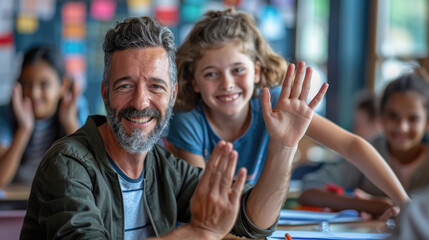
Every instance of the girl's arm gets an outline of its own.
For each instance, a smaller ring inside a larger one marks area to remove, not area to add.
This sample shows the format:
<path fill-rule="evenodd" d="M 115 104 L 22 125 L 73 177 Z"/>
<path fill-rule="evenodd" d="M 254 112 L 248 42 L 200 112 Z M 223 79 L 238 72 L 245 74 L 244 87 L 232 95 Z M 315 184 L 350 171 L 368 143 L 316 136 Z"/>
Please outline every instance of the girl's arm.
<path fill-rule="evenodd" d="M 277 220 L 286 197 L 290 179 L 292 162 L 296 150 L 297 144 L 306 132 L 311 120 L 313 114 L 313 110 L 322 99 L 328 87 L 325 83 L 319 92 L 308 105 L 306 101 L 310 87 L 312 71 L 310 67 L 305 71 L 305 62 L 300 62 L 295 76 L 295 67 L 293 63 L 289 65 L 276 108 L 272 108 L 268 89 L 263 89 L 261 100 L 261 104 L 265 123 L 270 137 L 266 159 L 264 167 L 260 177 L 250 193 L 246 203 L 246 212 L 252 222 L 257 226 L 261 228 L 267 228 L 273 225 Z"/>
<path fill-rule="evenodd" d="M 205 169 L 206 163 L 204 158 L 200 155 L 192 153 L 181 148 L 175 147 L 174 151 L 175 155 L 180 158 L 195 166 L 200 168 Z"/>
<path fill-rule="evenodd" d="M 310 206 L 327 207 L 333 210 L 338 211 L 349 209 L 354 209 L 360 212 L 365 212 L 375 216 L 381 216 L 388 209 L 392 207 L 392 203 L 389 199 L 381 197 L 368 199 L 363 199 L 355 197 L 349 196 L 339 195 L 335 193 L 329 192 L 325 190 L 317 188 L 313 188 L 307 190 L 302 193 L 298 200 L 300 204 Z"/>
<path fill-rule="evenodd" d="M 364 139 L 341 128 L 330 121 L 316 114 L 315 113 L 306 134 L 321 144 L 335 151 L 354 165 L 378 187 L 386 193 L 397 205 L 401 205 L 409 201 L 409 197 L 396 176 L 380 154 Z"/>

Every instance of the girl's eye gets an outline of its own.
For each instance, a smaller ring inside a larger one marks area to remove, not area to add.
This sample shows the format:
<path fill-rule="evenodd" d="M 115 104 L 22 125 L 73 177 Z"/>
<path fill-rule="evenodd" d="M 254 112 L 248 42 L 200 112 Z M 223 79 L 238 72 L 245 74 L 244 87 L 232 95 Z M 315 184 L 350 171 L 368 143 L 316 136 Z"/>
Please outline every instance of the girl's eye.
<path fill-rule="evenodd" d="M 209 73 L 206 73 L 205 72 L 204 77 L 214 77 L 218 75 L 214 72 L 207 72 Z"/>
<path fill-rule="evenodd" d="M 234 71 L 235 72 L 239 73 L 244 71 L 244 68 L 242 67 L 237 67 L 239 68 L 235 68 Z"/>
<path fill-rule="evenodd" d="M 43 81 L 41 84 L 42 89 L 46 89 L 50 87 L 50 83 L 47 81 Z"/>

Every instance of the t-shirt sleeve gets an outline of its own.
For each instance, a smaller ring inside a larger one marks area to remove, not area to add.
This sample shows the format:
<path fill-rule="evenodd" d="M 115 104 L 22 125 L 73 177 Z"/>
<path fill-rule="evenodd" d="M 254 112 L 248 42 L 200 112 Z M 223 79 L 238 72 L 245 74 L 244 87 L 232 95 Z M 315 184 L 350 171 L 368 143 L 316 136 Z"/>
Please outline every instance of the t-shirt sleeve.
<path fill-rule="evenodd" d="M 203 133 L 204 133 L 203 120 L 196 112 L 192 111 L 193 112 L 179 113 L 175 114 L 170 121 L 169 131 L 168 133 L 167 140 L 176 147 L 180 148 L 189 152 L 203 156 L 203 148 L 204 144 Z"/>

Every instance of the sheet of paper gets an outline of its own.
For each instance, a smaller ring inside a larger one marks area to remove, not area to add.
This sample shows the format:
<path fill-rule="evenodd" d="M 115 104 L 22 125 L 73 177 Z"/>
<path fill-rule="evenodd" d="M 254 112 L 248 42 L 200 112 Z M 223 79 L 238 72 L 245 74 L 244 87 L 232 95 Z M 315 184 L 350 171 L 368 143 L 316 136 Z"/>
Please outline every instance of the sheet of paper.
<path fill-rule="evenodd" d="M 370 233 L 348 232 L 327 232 L 305 231 L 297 231 L 281 230 L 277 230 L 269 237 L 267 237 L 267 240 L 285 239 L 285 233 L 289 233 L 294 240 L 305 239 L 325 240 L 330 239 L 334 240 L 337 239 L 349 239 L 372 240 L 378 240 L 385 239 L 391 234 L 385 233 Z"/>
<path fill-rule="evenodd" d="M 281 210 L 280 218 L 278 222 L 279 225 L 296 225 L 311 224 L 315 224 L 326 221 L 327 222 L 348 222 L 363 221 L 363 218 L 359 217 L 357 212 L 353 210 L 346 210 L 346 211 L 331 213 L 333 212 L 321 212 L 298 210 Z"/>

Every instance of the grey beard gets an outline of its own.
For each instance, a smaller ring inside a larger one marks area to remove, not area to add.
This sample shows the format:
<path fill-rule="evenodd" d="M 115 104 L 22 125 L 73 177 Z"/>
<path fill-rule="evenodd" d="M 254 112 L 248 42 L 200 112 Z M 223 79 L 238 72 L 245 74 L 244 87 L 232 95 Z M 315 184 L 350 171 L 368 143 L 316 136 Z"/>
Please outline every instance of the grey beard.
<path fill-rule="evenodd" d="M 164 118 L 161 118 L 160 112 L 155 109 L 145 109 L 141 111 L 135 110 L 137 109 L 128 110 L 128 113 L 124 113 L 121 110 L 117 118 L 115 115 L 116 109 L 112 109 L 109 102 L 105 103 L 107 121 L 108 121 L 110 127 L 115 134 L 117 140 L 121 146 L 123 148 L 128 152 L 135 154 L 141 154 L 147 152 L 149 152 L 152 148 L 158 141 L 163 131 L 168 125 L 170 119 L 172 115 L 172 101 L 170 101 L 169 105 Z M 147 116 L 151 116 L 157 119 L 157 123 L 155 127 L 148 135 L 144 135 L 142 129 L 134 129 L 129 135 L 121 124 L 121 118 L 125 116 L 122 115 Z"/>

